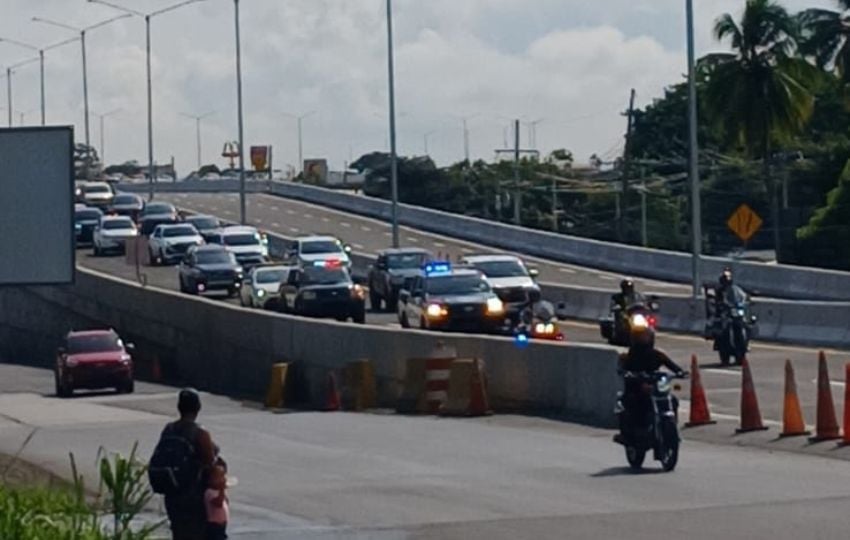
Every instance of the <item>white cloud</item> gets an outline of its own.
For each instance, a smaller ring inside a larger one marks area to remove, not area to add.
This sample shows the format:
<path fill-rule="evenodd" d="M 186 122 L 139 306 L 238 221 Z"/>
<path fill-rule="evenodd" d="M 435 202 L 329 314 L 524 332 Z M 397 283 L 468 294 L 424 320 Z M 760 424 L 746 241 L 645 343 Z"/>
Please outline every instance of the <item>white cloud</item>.
<path fill-rule="evenodd" d="M 567 146 L 581 158 L 608 150 L 622 139 L 629 88 L 636 87 L 640 103 L 648 103 L 685 71 L 683 0 L 395 0 L 400 150 L 405 153 L 422 153 L 425 133 L 437 130 L 430 138 L 430 150 L 442 164 L 462 156 L 461 115 L 479 114 L 471 123 L 473 154 L 490 159 L 495 148 L 502 146 L 506 118 L 545 119 L 537 128 L 537 141 L 544 151 Z M 385 147 L 387 103 L 384 0 L 245 0 L 241 2 L 247 144 L 274 144 L 278 163 L 294 163 L 297 153 L 294 120 L 280 114 L 315 111 L 319 114 L 304 120 L 305 156 L 328 156 L 336 167 L 361 153 Z M 178 114 L 218 111 L 204 123 L 204 162 L 223 161 L 218 155 L 224 142 L 236 138 L 233 3 L 228 0 L 209 0 L 153 20 L 155 147 L 158 162 L 175 157 L 179 169 L 186 173 L 195 166 L 194 122 Z M 143 22 L 133 18 L 94 31 L 88 35 L 91 110 L 101 112 L 119 108 L 123 111 L 107 121 L 107 159 L 147 159 Z M 47 16 L 70 24 L 85 25 L 114 15 L 114 10 L 77 0 L 0 0 L 0 36 L 42 45 L 71 37 L 73 33 L 28 22 L 33 15 Z M 77 125 L 77 138 L 83 140 L 80 46 L 73 44 L 47 53 L 49 120 Z M 699 51 L 717 48 L 710 35 L 712 21 L 723 11 L 739 11 L 743 0 L 696 0 Z M 14 75 L 15 110 L 29 111 L 38 107 L 38 69 L 29 65 Z M 0 42 L 0 67 L 24 58 L 32 53 Z M 123 0 L 124 4 L 144 11 L 168 5 L 170 0 Z M 832 0 L 787 0 L 789 8 L 798 9 L 812 3 L 830 6 Z M 92 120 L 92 141 L 99 143 L 97 120 Z M 39 115 L 30 111 L 26 120 L 35 121 Z"/>

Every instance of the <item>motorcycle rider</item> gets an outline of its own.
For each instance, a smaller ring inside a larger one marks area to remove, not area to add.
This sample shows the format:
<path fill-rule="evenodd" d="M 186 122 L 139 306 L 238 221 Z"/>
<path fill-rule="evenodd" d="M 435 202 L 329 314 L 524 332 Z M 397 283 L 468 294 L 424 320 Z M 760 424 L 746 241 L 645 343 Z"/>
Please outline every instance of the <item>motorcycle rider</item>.
<path fill-rule="evenodd" d="M 542 295 L 539 289 L 536 288 L 528 290 L 526 303 L 520 309 L 519 314 L 518 323 L 530 326 L 534 321 L 536 315 L 542 311 L 547 312 L 547 318 L 554 316 L 550 313 L 553 309 L 550 303 L 542 300 Z"/>
<path fill-rule="evenodd" d="M 687 373 L 665 353 L 655 347 L 655 332 L 644 315 L 637 314 L 633 317 L 630 328 L 631 338 L 631 344 L 628 352 L 620 355 L 620 370 L 624 371 L 651 374 L 664 367 L 679 377 L 684 377 Z M 615 436 L 615 441 L 623 443 L 631 427 L 639 423 L 645 426 L 645 419 L 651 410 L 650 395 L 643 391 L 643 383 L 640 379 L 626 378 L 624 382 L 623 403 L 624 411 L 620 416 L 620 433 Z"/>
<path fill-rule="evenodd" d="M 635 288 L 634 281 L 630 278 L 624 278 L 620 284 L 620 292 L 612 295 L 612 311 L 615 307 L 619 307 L 624 312 L 632 305 L 644 303 L 645 299 L 643 295 L 637 292 Z"/>
<path fill-rule="evenodd" d="M 718 327 L 723 317 L 730 308 L 735 305 L 736 291 L 741 291 L 739 287 L 734 283 L 732 270 L 727 266 L 718 278 L 718 286 L 715 291 L 713 315 L 714 315 L 714 328 Z"/>

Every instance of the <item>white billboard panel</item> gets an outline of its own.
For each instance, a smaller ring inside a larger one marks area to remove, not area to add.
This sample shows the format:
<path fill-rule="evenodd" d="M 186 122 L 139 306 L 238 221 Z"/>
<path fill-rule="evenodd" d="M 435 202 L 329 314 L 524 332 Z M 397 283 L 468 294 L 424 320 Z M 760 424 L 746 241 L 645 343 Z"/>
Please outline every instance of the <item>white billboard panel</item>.
<path fill-rule="evenodd" d="M 74 212 L 73 128 L 57 126 L 51 127 L 0 129 L 0 285 L 31 285 L 68 284 L 73 282 L 75 263 Z"/>

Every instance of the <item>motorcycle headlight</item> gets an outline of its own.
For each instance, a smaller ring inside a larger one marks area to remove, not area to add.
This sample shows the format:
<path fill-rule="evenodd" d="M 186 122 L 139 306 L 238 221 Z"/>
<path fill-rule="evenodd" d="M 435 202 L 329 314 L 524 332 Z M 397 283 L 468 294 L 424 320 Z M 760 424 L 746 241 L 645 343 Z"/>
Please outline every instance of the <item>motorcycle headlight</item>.
<path fill-rule="evenodd" d="M 671 390 L 672 386 L 671 381 L 666 377 L 662 377 L 657 381 L 656 385 L 658 393 L 667 393 Z"/>
<path fill-rule="evenodd" d="M 546 327 L 547 325 L 543 323 L 537 323 L 535 326 L 535 333 L 540 334 L 545 334 L 546 332 Z"/>
<path fill-rule="evenodd" d="M 316 298 L 316 293 L 312 291 L 306 291 L 302 293 L 302 299 L 305 300 L 315 300 Z"/>
<path fill-rule="evenodd" d="M 504 303 L 497 297 L 487 299 L 487 315 L 500 315 L 504 313 Z"/>
<path fill-rule="evenodd" d="M 448 315 L 448 310 L 443 306 L 439 304 L 429 304 L 426 309 L 426 314 L 428 318 L 435 319 L 439 319 Z"/>
<path fill-rule="evenodd" d="M 737 315 L 742 317 L 745 316 L 745 310 L 740 308 L 736 310 Z"/>
<path fill-rule="evenodd" d="M 547 323 L 545 326 L 545 333 L 548 334 L 554 334 L 555 332 L 555 325 L 552 323 Z"/>

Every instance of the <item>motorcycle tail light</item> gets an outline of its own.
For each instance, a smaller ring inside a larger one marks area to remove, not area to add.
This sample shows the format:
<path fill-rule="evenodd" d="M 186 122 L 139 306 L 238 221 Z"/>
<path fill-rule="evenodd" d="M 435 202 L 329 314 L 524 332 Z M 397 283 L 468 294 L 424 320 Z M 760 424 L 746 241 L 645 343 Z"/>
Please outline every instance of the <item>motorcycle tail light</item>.
<path fill-rule="evenodd" d="M 658 321 L 657 317 L 651 315 L 648 319 L 648 323 L 651 328 L 655 329 L 657 326 Z"/>

